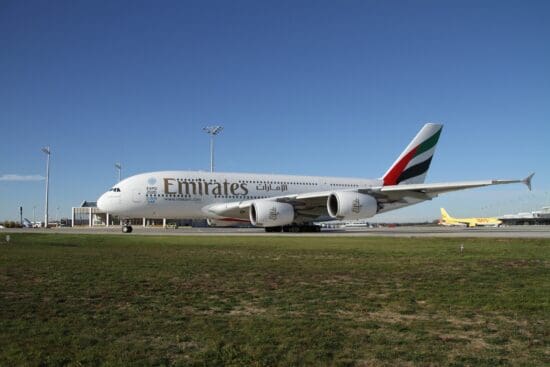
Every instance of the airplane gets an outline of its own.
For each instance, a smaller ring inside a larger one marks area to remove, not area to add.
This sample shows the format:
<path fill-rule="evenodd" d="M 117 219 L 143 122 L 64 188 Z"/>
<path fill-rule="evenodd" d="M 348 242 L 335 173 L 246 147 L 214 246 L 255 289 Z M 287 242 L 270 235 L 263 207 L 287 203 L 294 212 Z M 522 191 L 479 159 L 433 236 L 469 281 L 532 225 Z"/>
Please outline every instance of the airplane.
<path fill-rule="evenodd" d="M 502 221 L 495 217 L 479 218 L 475 217 L 469 218 L 454 218 L 450 216 L 444 208 L 440 208 L 442 217 L 439 223 L 444 226 L 463 226 L 467 227 L 486 226 L 492 226 L 497 227 L 501 225 Z"/>
<path fill-rule="evenodd" d="M 183 219 L 207 219 L 209 223 L 222 226 L 243 223 L 258 227 L 264 227 L 266 231 L 303 232 L 320 231 L 320 226 L 313 223 L 334 220 L 354 220 L 363 219 L 435 198 L 440 194 L 453 191 L 500 184 L 523 183 L 530 189 L 533 174 L 522 180 L 487 180 L 445 183 L 424 183 L 442 130 L 443 124 L 428 123 L 424 125 L 410 143 L 381 178 L 374 179 L 241 173 L 204 172 L 200 171 L 163 171 L 138 174 L 122 180 L 99 198 L 97 204 L 99 209 L 124 219 L 122 231 L 128 233 L 132 231 L 127 219 L 137 217 Z"/>

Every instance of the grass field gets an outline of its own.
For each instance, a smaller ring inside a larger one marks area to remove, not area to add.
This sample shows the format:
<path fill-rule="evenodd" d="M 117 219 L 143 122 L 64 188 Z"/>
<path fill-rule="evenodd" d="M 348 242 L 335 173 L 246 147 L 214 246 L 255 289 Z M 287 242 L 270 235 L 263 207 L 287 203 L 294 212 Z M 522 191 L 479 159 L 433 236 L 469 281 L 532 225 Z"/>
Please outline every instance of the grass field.
<path fill-rule="evenodd" d="M 176 237 L 14 234 L 10 244 L 0 243 L 0 365 L 98 365 L 285 366 L 297 365 L 326 366 L 465 365 L 478 366 L 513 365 L 533 366 L 550 364 L 550 240 L 478 239 L 271 237 Z"/>

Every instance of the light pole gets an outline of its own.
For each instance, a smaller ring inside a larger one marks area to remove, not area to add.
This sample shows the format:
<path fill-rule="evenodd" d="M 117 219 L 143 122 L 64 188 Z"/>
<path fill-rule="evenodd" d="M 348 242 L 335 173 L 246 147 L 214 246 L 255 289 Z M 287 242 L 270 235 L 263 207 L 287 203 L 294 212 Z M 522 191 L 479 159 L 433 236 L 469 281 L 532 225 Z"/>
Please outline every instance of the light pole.
<path fill-rule="evenodd" d="M 122 167 L 121 163 L 115 163 L 115 165 L 114 165 L 118 172 L 118 182 L 122 181 L 121 180 L 121 173 Z"/>
<path fill-rule="evenodd" d="M 36 206 L 33 206 L 33 228 L 36 224 L 36 215 L 35 217 Z"/>
<path fill-rule="evenodd" d="M 214 170 L 214 136 L 218 135 L 223 129 L 223 126 L 207 126 L 209 127 L 204 127 L 203 130 L 210 135 L 210 171 L 213 172 Z"/>
<path fill-rule="evenodd" d="M 45 211 L 44 215 L 45 219 L 44 227 L 47 228 L 48 226 L 48 208 L 49 186 L 49 170 L 51 151 L 49 146 L 46 146 L 41 149 L 43 153 L 47 154 L 46 169 L 45 190 L 46 190 L 45 197 Z"/>

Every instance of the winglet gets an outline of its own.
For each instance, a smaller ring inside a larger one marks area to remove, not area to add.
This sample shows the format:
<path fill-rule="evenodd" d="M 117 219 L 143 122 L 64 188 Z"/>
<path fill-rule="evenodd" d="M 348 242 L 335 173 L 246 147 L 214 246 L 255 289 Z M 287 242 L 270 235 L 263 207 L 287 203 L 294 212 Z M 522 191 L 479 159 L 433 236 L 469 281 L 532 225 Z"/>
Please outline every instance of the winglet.
<path fill-rule="evenodd" d="M 535 173 L 534 172 L 520 182 L 524 183 L 527 186 L 530 191 L 531 191 L 531 181 Z"/>

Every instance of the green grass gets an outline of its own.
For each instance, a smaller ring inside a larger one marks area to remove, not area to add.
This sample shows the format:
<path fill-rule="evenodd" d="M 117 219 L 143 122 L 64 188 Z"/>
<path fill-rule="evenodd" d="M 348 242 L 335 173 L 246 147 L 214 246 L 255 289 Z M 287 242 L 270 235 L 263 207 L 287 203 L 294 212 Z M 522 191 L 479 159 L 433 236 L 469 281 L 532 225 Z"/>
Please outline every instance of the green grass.
<path fill-rule="evenodd" d="M 539 239 L 468 239 L 300 237 L 175 237 L 13 234 L 10 245 L 0 244 L 0 365 L 99 365 L 282 366 L 300 365 L 323 366 L 466 365 L 476 366 L 517 365 L 531 366 L 549 364 L 550 296 L 550 241 Z M 458 251 L 461 243 L 466 247 L 463 255 Z"/>

